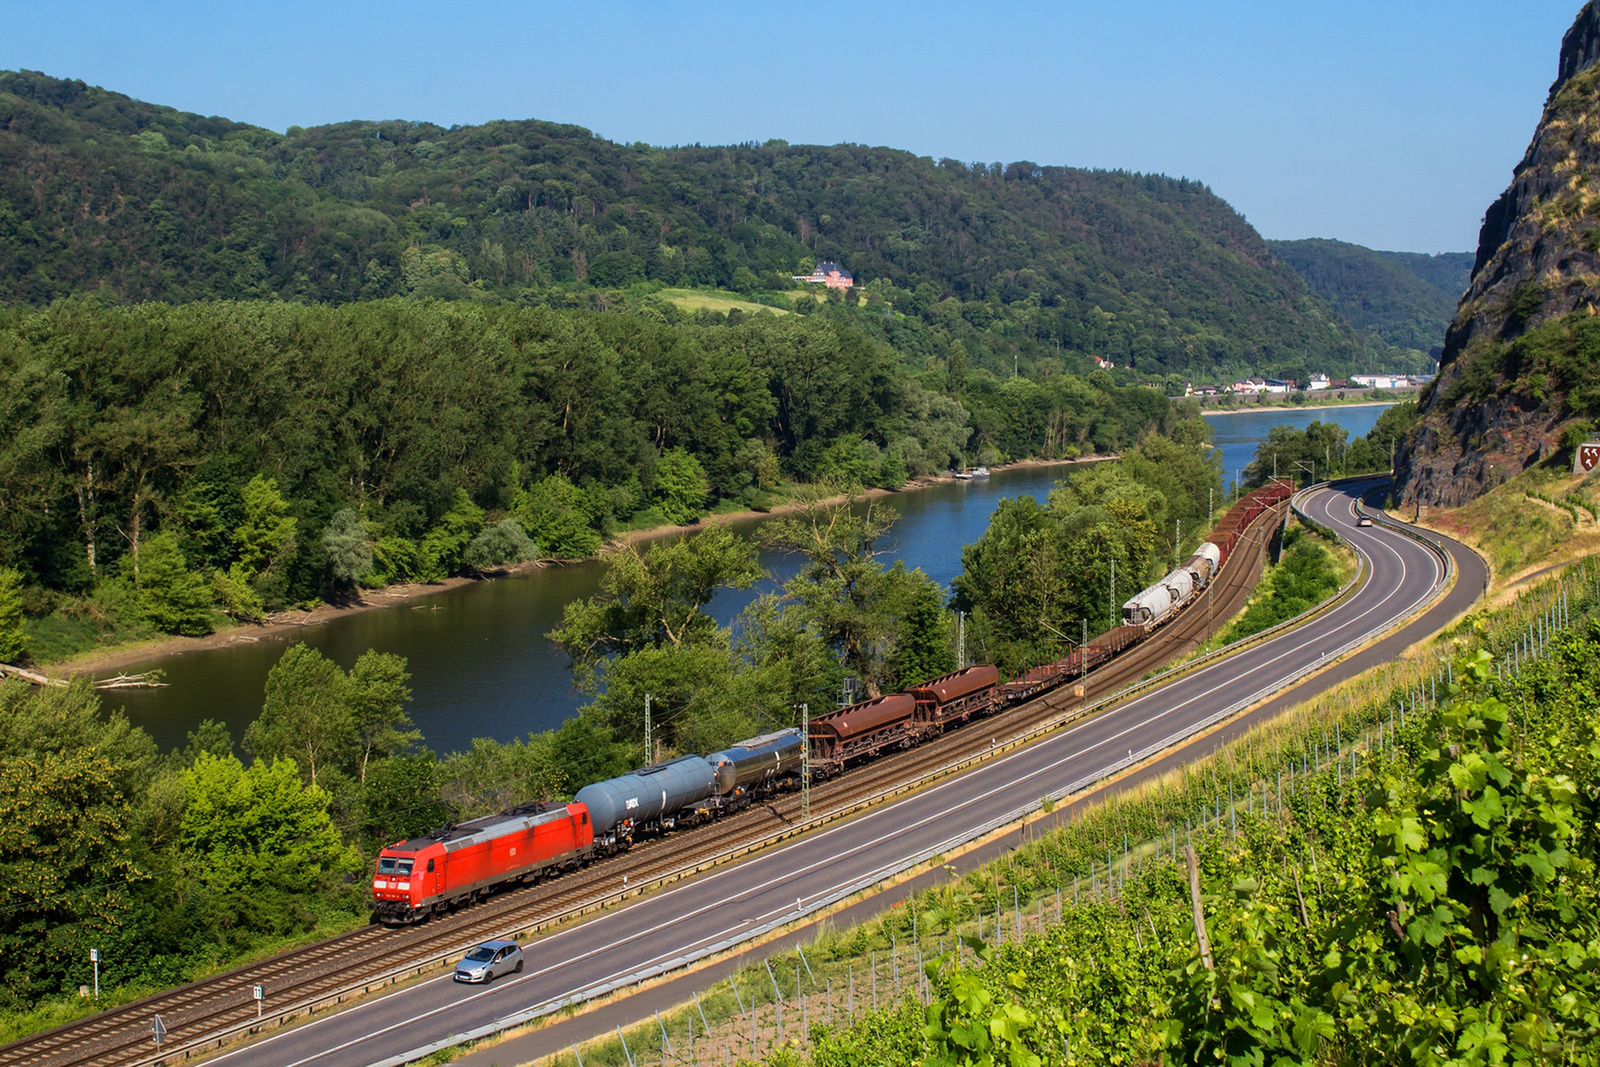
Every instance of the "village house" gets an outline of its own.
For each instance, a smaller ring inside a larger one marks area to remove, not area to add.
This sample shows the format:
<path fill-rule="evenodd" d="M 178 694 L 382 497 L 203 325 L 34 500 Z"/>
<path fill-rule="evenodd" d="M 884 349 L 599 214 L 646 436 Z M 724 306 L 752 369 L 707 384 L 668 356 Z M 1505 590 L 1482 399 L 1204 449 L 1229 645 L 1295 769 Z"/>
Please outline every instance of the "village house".
<path fill-rule="evenodd" d="M 1390 389 L 1411 387 L 1412 383 L 1408 376 L 1395 374 L 1375 374 L 1361 375 L 1351 375 L 1350 380 L 1353 386 L 1376 389 Z"/>
<path fill-rule="evenodd" d="M 1306 387 L 1307 391 L 1325 390 L 1331 387 L 1331 380 L 1324 374 L 1318 372 L 1311 375 Z"/>
<path fill-rule="evenodd" d="M 1097 355 L 1092 357 L 1098 368 L 1109 371 L 1115 368 L 1115 362 Z"/>
<path fill-rule="evenodd" d="M 812 274 L 791 276 L 793 281 L 811 284 L 820 284 L 833 289 L 850 289 L 854 284 L 852 274 L 833 261 L 823 261 L 817 264 Z"/>

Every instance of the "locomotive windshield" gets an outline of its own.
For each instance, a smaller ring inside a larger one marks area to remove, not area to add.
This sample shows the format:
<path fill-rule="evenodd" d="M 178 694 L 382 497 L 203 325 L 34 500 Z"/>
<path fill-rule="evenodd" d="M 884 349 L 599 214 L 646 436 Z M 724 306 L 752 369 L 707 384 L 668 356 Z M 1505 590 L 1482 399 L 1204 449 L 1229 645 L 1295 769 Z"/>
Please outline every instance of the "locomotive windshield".
<path fill-rule="evenodd" d="M 377 871 L 378 875 L 398 875 L 402 876 L 409 875 L 413 868 L 413 861 L 409 859 L 400 859 L 393 857 L 380 857 Z"/>

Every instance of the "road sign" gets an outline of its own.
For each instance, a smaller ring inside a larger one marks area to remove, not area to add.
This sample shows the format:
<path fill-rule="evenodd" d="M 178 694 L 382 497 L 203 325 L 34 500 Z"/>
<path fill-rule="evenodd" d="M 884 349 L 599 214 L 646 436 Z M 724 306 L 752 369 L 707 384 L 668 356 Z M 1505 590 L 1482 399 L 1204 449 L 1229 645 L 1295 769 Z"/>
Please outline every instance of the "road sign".
<path fill-rule="evenodd" d="M 162 1038 L 167 1034 L 168 1030 L 160 1015 L 156 1014 L 150 1027 L 158 1051 L 161 1046 Z"/>
<path fill-rule="evenodd" d="M 264 991 L 261 985 L 253 985 L 253 999 L 257 1002 L 258 1010 L 258 1019 L 262 1016 L 263 1003 L 264 997 Z"/>
<path fill-rule="evenodd" d="M 1600 442 L 1590 442 L 1579 445 L 1575 451 L 1574 468 L 1574 473 L 1584 473 L 1592 471 L 1600 466 Z"/>

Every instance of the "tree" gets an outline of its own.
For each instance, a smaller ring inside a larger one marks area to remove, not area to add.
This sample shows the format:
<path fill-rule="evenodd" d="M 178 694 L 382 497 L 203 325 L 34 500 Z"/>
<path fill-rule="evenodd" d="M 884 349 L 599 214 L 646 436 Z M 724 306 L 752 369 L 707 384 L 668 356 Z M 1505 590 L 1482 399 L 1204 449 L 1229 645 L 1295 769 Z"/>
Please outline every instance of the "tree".
<path fill-rule="evenodd" d="M 257 474 L 242 489 L 244 520 L 234 532 L 234 541 L 238 551 L 239 562 L 252 576 L 270 568 L 288 552 L 296 532 L 297 520 L 287 514 L 289 506 L 280 493 L 277 480 Z"/>
<path fill-rule="evenodd" d="M 212 587 L 204 576 L 187 570 L 187 562 L 179 547 L 176 535 L 164 532 L 146 540 L 140 555 L 137 602 L 141 616 L 151 625 L 162 632 L 192 636 L 210 633 L 213 628 L 211 619 Z"/>
<path fill-rule="evenodd" d="M 423 566 L 422 580 L 429 582 L 438 582 L 460 570 L 466 548 L 483 527 L 484 512 L 472 500 L 465 490 L 457 488 L 451 509 L 444 514 L 436 525 L 425 534 L 419 547 Z"/>
<path fill-rule="evenodd" d="M 600 548 L 601 537 L 585 507 L 584 495 L 564 474 L 556 473 L 543 478 L 525 490 L 519 490 L 512 511 L 543 554 L 548 557 L 572 559 L 590 556 Z"/>
<path fill-rule="evenodd" d="M 902 585 L 901 602 L 898 606 L 898 633 L 895 640 L 891 668 L 893 687 L 904 688 L 950 672 L 956 667 L 950 617 L 939 585 L 919 569 L 898 579 Z M 903 571 L 903 563 L 895 566 Z"/>
<path fill-rule="evenodd" d="M 963 393 L 967 385 L 967 355 L 965 347 L 960 339 L 955 339 L 949 346 L 947 357 L 946 391 L 953 395 Z"/>
<path fill-rule="evenodd" d="M 333 579 L 337 583 L 349 588 L 372 571 L 373 560 L 372 546 L 365 522 L 357 511 L 347 508 L 334 512 L 323 532 L 322 543 Z"/>
<path fill-rule="evenodd" d="M 673 525 L 686 525 L 695 521 L 704 513 L 709 488 L 704 470 L 699 461 L 689 452 L 681 448 L 673 448 L 664 453 L 656 464 L 654 475 L 656 485 L 655 498 L 663 516 Z"/>
<path fill-rule="evenodd" d="M 548 635 L 572 658 L 576 684 L 592 691 L 595 685 L 594 672 L 605 659 L 646 648 L 679 647 L 712 638 L 718 626 L 703 610 L 719 589 L 748 589 L 764 576 L 754 543 L 735 534 L 726 524 L 714 523 L 700 533 L 669 542 L 654 542 L 645 550 L 629 544 L 617 555 L 601 581 L 602 595 L 566 605 L 563 625 Z"/>
<path fill-rule="evenodd" d="M 806 619 L 842 659 L 871 696 L 878 696 L 890 680 L 893 643 L 899 631 L 899 613 L 910 577 L 901 565 L 888 572 L 877 559 L 880 540 L 899 516 L 892 509 L 869 503 L 860 515 L 848 505 L 833 507 L 809 506 L 796 515 L 768 523 L 760 532 L 763 546 L 805 557 L 801 571 L 785 587 L 785 597 L 799 607 Z"/>
<path fill-rule="evenodd" d="M 294 759 L 302 763 L 311 785 L 315 786 L 319 771 L 348 758 L 356 746 L 356 729 L 346 690 L 346 678 L 340 667 L 303 643 L 298 643 L 287 650 L 269 672 L 266 682 L 262 715 L 245 730 L 244 748 L 259 760 Z"/>
<path fill-rule="evenodd" d="M 358 754 L 358 779 L 365 783 L 369 760 L 378 757 L 398 756 L 420 741 L 421 732 L 410 728 L 412 724 L 403 707 L 412 697 L 406 658 L 369 649 L 360 656 L 345 679 L 343 688 Z"/>
<path fill-rule="evenodd" d="M 119 787 L 112 762 L 92 748 L 0 757 L 0 866 L 7 874 L 0 881 L 0 975 L 11 1001 L 25 1004 L 62 989 L 68 974 L 78 971 L 87 949 L 113 933 L 128 905 L 127 887 L 143 875 L 130 858 L 128 801 Z"/>
<path fill-rule="evenodd" d="M 530 540 L 516 519 L 508 517 L 492 527 L 485 527 L 468 545 L 463 555 L 465 565 L 480 572 L 508 564 L 528 562 L 537 558 L 538 551 L 534 542 Z"/>
<path fill-rule="evenodd" d="M 190 859 L 192 888 L 206 897 L 214 921 L 227 919 L 244 927 L 285 935 L 309 927 L 314 918 L 304 902 L 332 876 L 352 867 L 327 810 L 327 797 L 314 785 L 304 785 L 293 759 L 258 760 L 247 768 L 237 758 L 205 752 L 181 775 L 187 801 L 175 846 Z"/>
<path fill-rule="evenodd" d="M 27 638 L 22 626 L 24 617 L 20 575 L 14 568 L 0 568 L 0 662 L 16 665 L 25 661 L 27 650 Z"/>

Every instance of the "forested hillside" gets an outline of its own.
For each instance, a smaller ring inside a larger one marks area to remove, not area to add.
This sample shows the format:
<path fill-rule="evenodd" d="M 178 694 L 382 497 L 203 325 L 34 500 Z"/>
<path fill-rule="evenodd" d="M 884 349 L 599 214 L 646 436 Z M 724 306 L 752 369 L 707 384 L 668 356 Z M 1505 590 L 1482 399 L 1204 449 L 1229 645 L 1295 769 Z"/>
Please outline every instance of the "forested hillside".
<path fill-rule="evenodd" d="M 999 380 L 980 370 L 965 377 L 955 395 L 929 389 L 903 369 L 893 349 L 846 325 L 813 317 L 758 315 L 729 326 L 670 325 L 635 315 L 394 299 L 333 307 L 261 302 L 103 307 L 82 300 L 0 313 L 0 601 L 11 587 L 28 588 L 27 612 L 37 619 L 56 614 L 59 652 L 98 642 L 120 626 L 203 634 L 218 609 L 239 619 L 392 581 L 428 581 L 531 557 L 589 555 L 615 527 L 690 523 L 713 509 L 765 507 L 783 482 L 818 482 L 834 491 L 902 485 L 908 477 L 976 459 L 1118 451 L 1173 418 L 1169 401 L 1154 389 L 1116 386 L 1108 375 Z"/>
<path fill-rule="evenodd" d="M 1274 253 L 1292 268 L 1349 323 L 1385 346 L 1422 353 L 1444 342 L 1445 333 L 1469 280 L 1473 256 L 1469 253 L 1422 254 L 1377 251 L 1341 241 L 1322 239 L 1267 242 Z"/>
<path fill-rule="evenodd" d="M 1236 370 L 1296 374 L 1310 365 L 1336 371 L 1373 354 L 1372 343 L 1347 327 L 1272 252 L 1245 220 L 1201 183 L 1152 175 L 927 159 L 883 147 L 760 145 L 667 148 L 614 144 L 577 127 L 528 120 L 452 128 L 409 122 L 357 122 L 279 133 L 159 107 L 83 84 L 24 72 L 0 74 L 0 298 L 36 304 L 90 290 L 117 300 L 267 299 L 340 302 L 400 295 L 605 305 L 617 290 L 664 285 L 715 286 L 750 294 L 781 291 L 815 260 L 837 259 L 866 284 L 835 310 L 920 365 L 962 338 L 974 367 L 1087 370 L 1087 354 L 1104 355 L 1145 375 Z"/>

